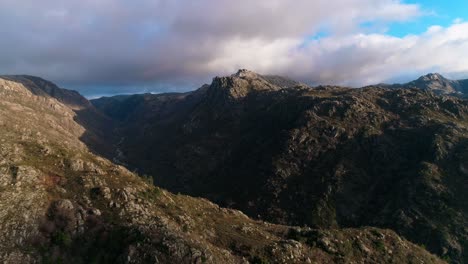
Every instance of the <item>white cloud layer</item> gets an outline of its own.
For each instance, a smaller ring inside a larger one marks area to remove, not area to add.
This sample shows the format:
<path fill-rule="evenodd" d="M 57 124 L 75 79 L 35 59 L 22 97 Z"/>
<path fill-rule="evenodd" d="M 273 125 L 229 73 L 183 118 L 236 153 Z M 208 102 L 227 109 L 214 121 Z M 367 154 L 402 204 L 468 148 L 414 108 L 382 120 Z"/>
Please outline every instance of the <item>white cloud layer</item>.
<path fill-rule="evenodd" d="M 171 0 L 86 0 L 74 1 L 52 0 L 0 0 L 0 74 L 24 73 L 37 75 L 57 81 L 65 85 L 126 85 L 159 87 L 163 83 L 174 84 L 185 81 L 206 80 L 211 76 L 230 73 L 239 68 L 248 68 L 259 72 L 287 75 L 307 82 L 361 85 L 433 71 L 454 74 L 468 72 L 468 62 L 463 60 L 463 55 L 468 54 L 468 23 L 457 19 L 452 26 L 445 28 L 434 26 L 422 35 L 395 38 L 378 31 L 373 34 L 364 32 L 360 25 L 370 23 L 385 27 L 388 23 L 415 19 L 423 13 L 418 5 L 406 4 L 396 0 L 256 0 L 203 0 L 193 1 Z M 327 37 L 313 38 L 325 31 Z"/>

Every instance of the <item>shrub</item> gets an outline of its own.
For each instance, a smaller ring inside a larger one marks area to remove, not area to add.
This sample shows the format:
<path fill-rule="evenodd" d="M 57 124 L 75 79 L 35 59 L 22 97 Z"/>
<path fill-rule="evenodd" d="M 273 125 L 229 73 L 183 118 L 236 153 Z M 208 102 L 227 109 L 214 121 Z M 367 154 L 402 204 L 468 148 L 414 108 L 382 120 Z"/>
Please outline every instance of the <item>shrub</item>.
<path fill-rule="evenodd" d="M 265 259 L 264 258 L 259 256 L 254 256 L 256 257 L 253 257 L 251 261 L 252 263 L 253 264 L 269 264 L 269 262 Z"/>
<path fill-rule="evenodd" d="M 381 241 L 377 241 L 375 244 L 377 249 L 381 251 L 384 251 L 385 249 L 385 244 Z"/>
<path fill-rule="evenodd" d="M 63 246 L 67 247 L 71 245 L 72 241 L 72 240 L 69 234 L 62 231 L 58 231 L 54 233 L 52 237 L 52 243 L 59 246 Z"/>
<path fill-rule="evenodd" d="M 153 185 L 154 184 L 154 180 L 152 176 L 150 175 L 143 174 L 142 176 L 141 176 L 143 180 L 149 184 Z"/>

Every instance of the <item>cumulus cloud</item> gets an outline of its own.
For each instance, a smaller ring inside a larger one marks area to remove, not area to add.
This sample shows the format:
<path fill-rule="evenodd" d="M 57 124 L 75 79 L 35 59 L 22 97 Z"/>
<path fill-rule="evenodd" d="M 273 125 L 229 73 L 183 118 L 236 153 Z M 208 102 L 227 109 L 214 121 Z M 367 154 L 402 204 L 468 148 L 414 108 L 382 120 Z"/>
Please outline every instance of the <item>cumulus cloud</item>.
<path fill-rule="evenodd" d="M 377 83 L 382 81 L 403 80 L 407 77 L 413 78 L 419 75 L 429 72 L 440 72 L 446 74 L 450 77 L 468 76 L 468 63 L 463 59 L 463 55 L 468 53 L 468 36 L 463 32 L 468 32 L 468 23 L 458 23 L 445 28 L 438 26 L 432 26 L 424 33 L 420 35 L 409 35 L 405 37 L 399 38 L 381 34 L 355 34 L 338 37 L 329 37 L 312 42 L 300 49 L 296 49 L 290 57 L 289 66 L 295 65 L 299 70 L 289 71 L 290 75 L 306 80 L 318 83 L 333 83 L 358 86 Z"/>
<path fill-rule="evenodd" d="M 82 87 L 127 87 L 146 88 L 177 87 L 208 80 L 211 76 L 231 73 L 239 68 L 248 68 L 259 72 L 287 75 L 310 83 L 330 83 L 359 85 L 387 80 L 396 76 L 433 70 L 445 72 L 464 72 L 468 70 L 468 64 L 460 60 L 460 53 L 468 54 L 466 33 L 468 24 L 458 19 L 449 28 L 433 27 L 422 35 L 397 38 L 386 35 L 381 31 L 373 34 L 363 31 L 361 25 L 368 23 L 385 26 L 389 23 L 414 19 L 423 13 L 418 5 L 402 3 L 396 0 L 299 0 L 295 1 L 279 0 L 238 1 L 222 0 L 203 0 L 193 1 L 171 0 L 88 0 L 72 1 L 50 0 L 0 0 L 0 74 L 24 73 L 38 75 L 56 81 L 65 86 Z M 321 38 L 313 37 L 324 32 L 326 36 Z"/>

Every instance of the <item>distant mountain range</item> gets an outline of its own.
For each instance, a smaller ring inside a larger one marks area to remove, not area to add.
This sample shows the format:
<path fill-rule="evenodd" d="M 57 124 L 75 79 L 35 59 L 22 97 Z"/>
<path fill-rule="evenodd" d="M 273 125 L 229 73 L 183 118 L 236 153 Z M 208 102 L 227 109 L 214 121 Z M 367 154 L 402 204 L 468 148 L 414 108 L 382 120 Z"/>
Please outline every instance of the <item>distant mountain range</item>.
<path fill-rule="evenodd" d="M 468 201 L 465 194 L 468 180 L 468 102 L 464 97 L 467 90 L 467 81 L 450 81 L 437 74 L 430 74 L 404 85 L 378 85 L 357 89 L 329 86 L 311 87 L 280 76 L 262 76 L 245 69 L 230 76 L 214 78 L 212 83 L 189 93 L 151 94 L 106 97 L 89 101 L 76 92 L 63 89 L 38 77 L 26 76 L 0 76 L 0 260 L 6 263 L 62 262 L 67 263 L 404 263 L 468 263 Z M 193 198 L 186 195 L 210 199 Z"/>
<path fill-rule="evenodd" d="M 399 89 L 402 88 L 414 88 L 431 91 L 437 94 L 465 95 L 468 94 L 468 79 L 462 80 L 450 80 L 441 75 L 437 73 L 430 73 L 415 80 L 405 84 L 398 84 L 388 85 L 384 84 L 379 86 L 387 88 Z"/>

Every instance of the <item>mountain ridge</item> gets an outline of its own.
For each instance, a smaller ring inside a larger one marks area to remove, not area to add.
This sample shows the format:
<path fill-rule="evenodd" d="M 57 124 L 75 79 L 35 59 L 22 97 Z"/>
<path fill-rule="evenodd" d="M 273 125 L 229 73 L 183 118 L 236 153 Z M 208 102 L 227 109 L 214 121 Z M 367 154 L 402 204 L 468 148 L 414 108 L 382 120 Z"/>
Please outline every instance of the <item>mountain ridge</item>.
<path fill-rule="evenodd" d="M 254 73 L 241 71 L 231 76 L 215 78 L 210 86 L 195 94 L 189 93 L 175 101 L 174 96 L 150 95 L 137 106 L 138 110 L 124 118 L 118 143 L 128 166 L 141 172 L 155 175 L 155 183 L 176 192 L 205 197 L 221 205 L 239 209 L 253 217 L 284 224 L 303 225 L 325 228 L 369 225 L 390 228 L 419 244 L 423 244 L 433 252 L 461 263 L 466 256 L 464 242 L 467 236 L 466 202 L 463 197 L 463 171 L 450 169 L 462 166 L 466 148 L 467 101 L 462 99 L 415 87 L 385 87 L 379 86 L 356 89 L 329 86 L 309 87 L 300 85 L 286 88 L 276 86 Z M 440 220 L 453 218 L 453 223 Z M 432 233 L 432 238 L 426 237 L 425 233 Z M 419 186 L 413 191 L 409 186 Z"/>
<path fill-rule="evenodd" d="M 78 92 L 73 90 L 69 90 L 60 88 L 52 82 L 45 80 L 39 77 L 28 75 L 0 75 L 0 78 L 2 78 L 14 81 L 19 81 L 25 83 L 27 88 L 33 93 L 39 95 L 47 95 L 52 97 L 58 100 L 68 106 L 76 110 L 92 106 L 91 103 Z"/>

